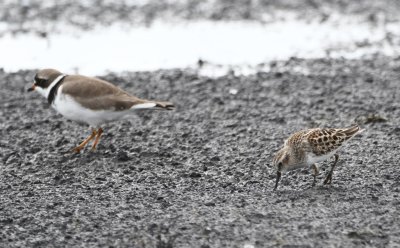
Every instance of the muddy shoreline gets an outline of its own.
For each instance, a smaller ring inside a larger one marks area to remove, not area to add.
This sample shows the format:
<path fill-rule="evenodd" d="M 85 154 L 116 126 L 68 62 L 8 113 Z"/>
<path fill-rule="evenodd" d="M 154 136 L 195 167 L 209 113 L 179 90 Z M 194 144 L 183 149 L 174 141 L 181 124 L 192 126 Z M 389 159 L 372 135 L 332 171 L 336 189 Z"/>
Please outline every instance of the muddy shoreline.
<path fill-rule="evenodd" d="M 375 55 L 361 59 L 306 59 L 292 58 L 286 61 L 275 61 L 266 65 L 267 70 L 244 76 L 233 69 L 225 76 L 212 78 L 200 75 L 196 69 L 181 69 L 140 72 L 109 73 L 99 76 L 140 97 L 174 102 L 177 107 L 174 111 L 138 112 L 126 119 L 102 126 L 105 132 L 97 151 L 73 155 L 69 151 L 90 133 L 89 128 L 66 120 L 49 107 L 44 97 L 26 92 L 35 74 L 36 70 L 0 71 L 0 247 L 287 247 L 400 247 L 400 171 L 399 162 L 400 114 L 400 58 Z M 150 0 L 144 4 L 112 3 L 102 0 L 73 4 L 68 1 L 4 1 L 0 10 L 0 35 L 34 33 L 44 38 L 67 30 L 91 30 L 96 26 L 108 26 L 117 22 L 130 26 L 141 26 L 164 20 L 183 22 L 192 20 L 273 22 L 279 20 L 279 11 L 293 12 L 297 18 L 325 21 L 336 13 L 355 16 L 375 26 L 398 21 L 399 5 L 397 1 L 326 1 L 174 1 L 166 3 Z M 340 158 L 330 186 L 322 185 L 331 161 L 323 162 L 316 187 L 311 187 L 312 177 L 309 170 L 294 171 L 284 175 L 278 191 L 274 192 L 275 172 L 271 166 L 272 157 L 290 134 L 303 128 L 348 126 L 356 122 L 366 131 L 349 142 L 340 153 Z M 381 43 L 399 44 L 399 39 L 388 31 Z M 359 46 L 369 46 L 367 41 Z"/>
<path fill-rule="evenodd" d="M 217 78 L 200 77 L 195 71 L 181 70 L 111 74 L 100 76 L 141 97 L 173 101 L 177 106 L 176 111 L 160 112 L 140 112 L 128 119 L 103 126 L 105 134 L 97 152 L 74 155 L 66 153 L 89 133 L 88 128 L 65 120 L 46 105 L 45 99 L 38 95 L 25 93 L 36 71 L 0 72 L 1 101 L 0 180 L 0 243 L 2 247 L 86 246 L 115 247 L 241 247 L 248 245 L 256 247 L 357 247 L 362 246 L 393 247 L 399 244 L 400 176 L 399 157 L 400 85 L 399 80 L 400 60 L 379 56 L 370 60 L 313 60 L 293 59 L 272 65 L 270 72 L 262 72 L 248 76 L 229 75 Z M 283 176 L 279 190 L 273 193 L 275 174 L 271 167 L 271 159 L 286 137 L 294 131 L 309 127 L 338 127 L 350 125 L 356 121 L 366 130 L 343 149 L 331 186 L 321 186 L 330 163 L 323 163 L 316 187 L 311 188 L 312 178 L 308 170 L 292 172 Z"/>

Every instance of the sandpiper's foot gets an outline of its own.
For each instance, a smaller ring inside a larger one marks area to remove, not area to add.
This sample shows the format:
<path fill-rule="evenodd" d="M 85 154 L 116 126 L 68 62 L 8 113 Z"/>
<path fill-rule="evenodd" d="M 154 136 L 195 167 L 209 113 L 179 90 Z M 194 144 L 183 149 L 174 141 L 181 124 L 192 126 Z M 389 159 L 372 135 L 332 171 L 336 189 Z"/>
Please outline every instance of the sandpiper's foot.
<path fill-rule="evenodd" d="M 331 184 L 332 180 L 332 173 L 329 173 L 327 177 L 326 178 L 323 183 L 324 185 Z"/>
<path fill-rule="evenodd" d="M 312 165 L 313 173 L 313 181 L 312 186 L 313 188 L 316 184 L 316 178 L 319 173 L 319 169 L 317 165 L 315 164 Z"/>

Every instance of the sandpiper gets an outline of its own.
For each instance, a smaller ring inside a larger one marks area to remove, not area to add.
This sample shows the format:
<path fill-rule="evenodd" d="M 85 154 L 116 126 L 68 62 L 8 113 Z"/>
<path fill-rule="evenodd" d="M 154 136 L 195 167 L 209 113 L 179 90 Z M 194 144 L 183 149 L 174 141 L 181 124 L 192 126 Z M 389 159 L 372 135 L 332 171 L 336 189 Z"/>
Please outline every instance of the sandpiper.
<path fill-rule="evenodd" d="M 33 86 L 28 89 L 28 91 L 37 91 L 42 95 L 47 98 L 48 103 L 66 118 L 74 121 L 87 124 L 92 127 L 92 133 L 79 145 L 72 150 L 78 153 L 93 139 L 96 139 L 91 147 L 94 151 L 104 130 L 99 125 L 108 122 L 118 120 L 137 109 L 163 109 L 168 110 L 173 109 L 174 105 L 169 102 L 164 102 L 140 99 L 128 93 L 108 82 L 97 78 L 89 77 L 78 75 L 66 75 L 54 69 L 44 69 L 37 72 L 35 77 Z"/>
<path fill-rule="evenodd" d="M 338 129 L 334 128 L 318 128 L 303 130 L 292 134 L 285 142 L 283 148 L 278 151 L 273 160 L 273 164 L 277 171 L 277 175 L 274 190 L 276 190 L 281 177 L 282 172 L 310 166 L 313 170 L 313 175 L 314 179 L 312 185 L 315 186 L 316 181 L 316 177 L 319 173 L 319 169 L 316 163 L 326 160 L 333 156 L 335 159 L 330 171 L 324 181 L 324 184 L 330 184 L 332 180 L 333 171 L 338 161 L 339 156 L 336 152 L 344 143 L 362 131 L 358 125 L 347 128 L 342 128 Z"/>

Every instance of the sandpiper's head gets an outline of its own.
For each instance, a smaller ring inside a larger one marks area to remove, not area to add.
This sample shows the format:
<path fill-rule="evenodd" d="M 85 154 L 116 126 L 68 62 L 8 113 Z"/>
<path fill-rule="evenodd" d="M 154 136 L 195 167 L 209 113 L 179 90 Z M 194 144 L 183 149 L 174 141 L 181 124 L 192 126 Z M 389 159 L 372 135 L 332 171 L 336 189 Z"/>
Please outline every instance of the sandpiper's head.
<path fill-rule="evenodd" d="M 289 154 L 287 149 L 285 148 L 287 147 L 283 147 L 282 149 L 278 151 L 273 160 L 273 165 L 277 172 L 276 181 L 275 185 L 274 190 L 276 190 L 281 177 L 282 172 L 285 171 L 288 166 L 289 160 Z"/>
<path fill-rule="evenodd" d="M 273 160 L 273 165 L 276 170 L 280 172 L 282 172 L 286 170 L 289 164 L 289 155 L 288 150 L 284 147 L 277 152 Z"/>
<path fill-rule="evenodd" d="M 51 84 L 58 76 L 62 75 L 62 73 L 54 69 L 44 69 L 39 71 L 38 71 L 34 78 L 34 82 L 32 86 L 28 89 L 29 93 L 31 91 L 37 91 L 42 95 L 46 97 L 47 97 L 48 93 L 48 88 Z"/>

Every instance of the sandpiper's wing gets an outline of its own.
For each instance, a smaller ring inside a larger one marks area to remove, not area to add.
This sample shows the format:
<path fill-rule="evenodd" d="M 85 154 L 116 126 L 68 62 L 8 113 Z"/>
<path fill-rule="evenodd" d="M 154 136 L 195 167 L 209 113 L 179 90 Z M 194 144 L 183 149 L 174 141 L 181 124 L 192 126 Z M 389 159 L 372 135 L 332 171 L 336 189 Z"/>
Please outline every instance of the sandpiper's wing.
<path fill-rule="evenodd" d="M 310 153 L 312 151 L 315 155 L 320 156 L 334 151 L 338 149 L 343 143 L 351 138 L 360 131 L 360 127 L 356 125 L 349 128 L 338 129 L 330 128 L 319 128 L 310 130 L 309 132 L 305 134 L 305 140 L 303 140 L 309 144 Z"/>

